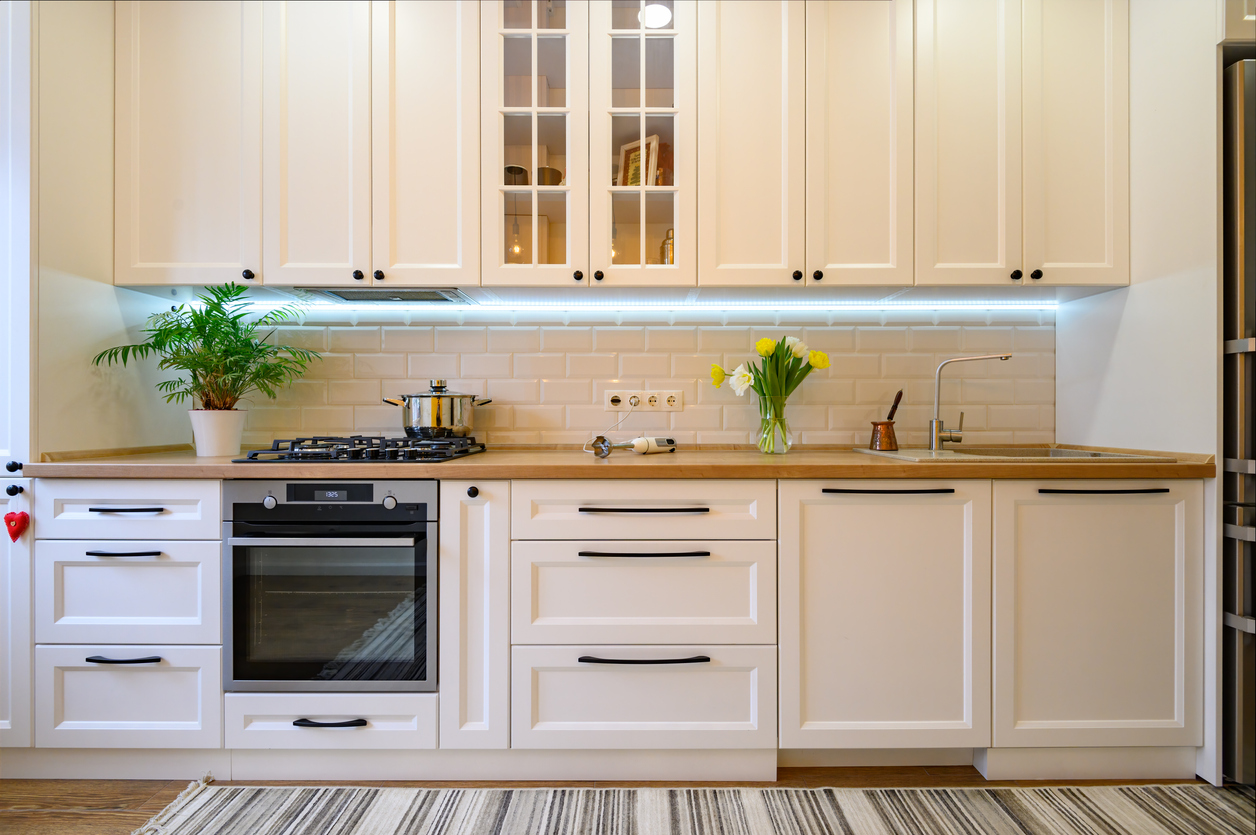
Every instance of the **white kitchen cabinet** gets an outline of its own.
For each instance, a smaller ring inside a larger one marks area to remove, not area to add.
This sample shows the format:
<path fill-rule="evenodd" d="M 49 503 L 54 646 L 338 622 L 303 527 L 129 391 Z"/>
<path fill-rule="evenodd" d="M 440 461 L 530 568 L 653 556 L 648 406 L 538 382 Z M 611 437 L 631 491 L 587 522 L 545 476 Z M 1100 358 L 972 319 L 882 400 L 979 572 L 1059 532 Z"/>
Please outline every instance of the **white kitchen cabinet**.
<path fill-rule="evenodd" d="M 261 241 L 261 59 L 262 9 L 259 0 L 197 0 L 177 3 L 126 0 L 115 3 L 115 164 L 114 283 L 130 285 L 149 284 L 203 285 L 262 280 Z"/>
<path fill-rule="evenodd" d="M 776 481 L 769 480 L 644 480 L 610 479 L 602 480 L 523 480 L 512 483 L 512 539 L 569 540 L 668 540 L 691 539 L 770 540 L 776 538 Z"/>
<path fill-rule="evenodd" d="M 569 644 L 576 643 L 637 644 L 708 643 L 731 644 L 773 644 L 776 640 L 776 543 L 772 541 L 686 540 L 678 541 L 598 541 L 520 541 L 512 544 L 511 640 L 516 644 Z"/>
<path fill-rule="evenodd" d="M 37 482 L 35 514 L 39 520 L 38 539 L 217 540 L 221 535 L 221 482 L 209 480 L 81 479 L 41 479 Z"/>
<path fill-rule="evenodd" d="M 222 748 L 221 647 L 150 645 L 59 645 L 35 647 L 35 745 L 43 748 Z M 91 660 L 95 658 L 129 661 L 153 658 L 149 663 L 110 663 Z"/>
<path fill-rule="evenodd" d="M 772 646 L 687 646 L 514 646 L 512 653 L 512 748 L 613 749 L 730 748 L 776 748 L 776 648 Z"/>
<path fill-rule="evenodd" d="M 909 0 L 862 0 L 836 3 L 823 0 L 808 0 L 806 7 L 806 262 L 804 282 L 819 285 L 911 285 L 913 281 L 913 65 L 913 3 Z"/>
<path fill-rule="evenodd" d="M 262 109 L 264 270 L 268 283 L 287 285 L 367 285 L 371 269 L 372 155 L 371 49 L 370 4 L 346 0 L 265 0 L 263 7 L 263 90 Z"/>
<path fill-rule="evenodd" d="M 1202 717 L 1202 484 L 1199 480 L 1123 481 L 999 480 L 994 485 L 994 747 L 1197 746 L 1203 743 Z"/>
<path fill-rule="evenodd" d="M 386 287 L 397 285 L 478 285 L 480 280 L 479 155 L 480 81 L 480 4 L 471 0 L 374 0 L 372 7 L 372 239 L 371 276 L 363 282 Z"/>
<path fill-rule="evenodd" d="M 434 749 L 437 745 L 437 694 L 397 693 L 226 693 L 224 699 L 225 747 L 229 749 L 313 749 L 328 750 L 369 749 L 398 749 L 411 750 Z"/>
<path fill-rule="evenodd" d="M 894 480 L 780 481 L 780 736 L 782 748 L 964 748 L 990 745 L 990 481 L 978 480 Z"/>
<path fill-rule="evenodd" d="M 753 3 L 714 0 L 698 4 L 698 64 L 699 130 L 704 138 L 702 154 L 698 160 L 698 238 L 699 284 L 706 286 L 775 286 L 804 284 L 806 187 L 806 5 L 803 0 L 773 0 Z"/>
<path fill-rule="evenodd" d="M 28 747 L 32 745 L 32 690 L 31 557 L 35 532 L 29 528 L 15 543 L 6 534 L 0 541 L 0 747 Z M 0 516 L 11 512 L 33 514 L 31 495 L 33 479 L 3 479 L 4 484 L 23 488 L 23 492 L 0 501 Z"/>
<path fill-rule="evenodd" d="M 35 639 L 40 644 L 101 642 L 110 644 L 153 643 L 221 644 L 221 541 L 193 541 L 43 540 L 37 542 L 35 553 Z"/>
<path fill-rule="evenodd" d="M 440 748 L 509 748 L 510 652 L 510 481 L 440 481 L 439 621 Z"/>
<path fill-rule="evenodd" d="M 918 0 L 916 14 L 916 240 L 917 284 L 1127 284 L 1129 279 L 1128 120 L 1128 0 L 1099 0 L 1089 3 L 1051 3 L 1040 0 Z"/>

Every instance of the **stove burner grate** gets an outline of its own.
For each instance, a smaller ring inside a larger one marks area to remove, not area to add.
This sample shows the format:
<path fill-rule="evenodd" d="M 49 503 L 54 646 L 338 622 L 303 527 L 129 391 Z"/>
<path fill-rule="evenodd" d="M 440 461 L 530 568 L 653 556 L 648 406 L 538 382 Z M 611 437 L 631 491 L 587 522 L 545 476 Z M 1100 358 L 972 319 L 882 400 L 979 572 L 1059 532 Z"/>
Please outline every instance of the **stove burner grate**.
<path fill-rule="evenodd" d="M 270 449 L 248 451 L 245 458 L 234 459 L 232 463 L 355 462 L 441 462 L 485 451 L 485 445 L 467 437 L 431 439 L 356 435 L 347 437 L 325 436 L 274 440 Z"/>

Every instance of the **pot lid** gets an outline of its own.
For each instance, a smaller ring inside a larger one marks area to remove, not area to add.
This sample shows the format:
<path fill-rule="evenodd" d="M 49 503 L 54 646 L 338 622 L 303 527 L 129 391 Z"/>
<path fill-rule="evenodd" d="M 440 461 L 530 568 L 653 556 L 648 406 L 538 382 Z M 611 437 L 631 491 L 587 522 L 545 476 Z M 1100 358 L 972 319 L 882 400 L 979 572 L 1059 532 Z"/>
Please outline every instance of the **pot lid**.
<path fill-rule="evenodd" d="M 400 395 L 405 398 L 455 397 L 469 397 L 474 398 L 476 395 L 465 394 L 453 392 L 447 390 L 447 380 L 443 379 L 430 380 L 430 389 L 428 392 Z"/>

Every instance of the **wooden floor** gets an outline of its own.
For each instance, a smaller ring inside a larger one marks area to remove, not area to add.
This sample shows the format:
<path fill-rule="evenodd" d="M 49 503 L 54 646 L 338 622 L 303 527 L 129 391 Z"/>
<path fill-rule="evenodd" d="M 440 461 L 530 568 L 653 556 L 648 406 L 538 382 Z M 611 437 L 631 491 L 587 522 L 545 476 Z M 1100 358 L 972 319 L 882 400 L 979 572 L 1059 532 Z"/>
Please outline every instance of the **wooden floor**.
<path fill-rule="evenodd" d="M 4 835 L 128 835 L 172 802 L 189 781 L 133 780 L 0 780 L 0 832 Z M 694 783 L 701 786 L 750 786 L 790 788 L 833 787 L 862 788 L 982 787 L 1059 785 L 1048 781 L 987 782 L 972 766 L 933 766 L 925 767 L 780 768 L 775 783 Z M 435 788 L 650 787 L 686 785 L 674 783 L 612 782 L 416 782 L 412 781 L 380 782 L 336 781 L 328 785 L 356 785 Z M 287 783 L 272 781 L 220 782 L 214 785 L 313 785 L 310 781 Z M 1104 785 L 1115 781 L 1069 781 L 1069 785 Z M 1118 781 L 1122 784 L 1142 782 L 1192 782 L 1158 780 L 1154 781 Z"/>

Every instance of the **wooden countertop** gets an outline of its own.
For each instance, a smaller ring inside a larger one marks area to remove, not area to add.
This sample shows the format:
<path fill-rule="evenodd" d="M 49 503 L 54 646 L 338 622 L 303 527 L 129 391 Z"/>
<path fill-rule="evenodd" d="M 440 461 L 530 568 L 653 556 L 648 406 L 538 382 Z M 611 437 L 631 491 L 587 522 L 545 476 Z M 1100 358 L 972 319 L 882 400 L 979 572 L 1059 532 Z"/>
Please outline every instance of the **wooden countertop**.
<path fill-rule="evenodd" d="M 60 478 L 265 479 L 270 478 L 439 479 L 725 479 L 1040 478 L 1209 478 L 1217 476 L 1212 456 L 1164 453 L 1179 460 L 1174 463 L 907 462 L 845 450 L 796 450 L 784 455 L 768 455 L 750 450 L 681 450 L 674 453 L 644 456 L 621 450 L 604 460 L 577 450 L 512 449 L 494 450 L 442 463 L 232 463 L 230 458 L 198 458 L 191 452 L 144 454 L 26 464 L 22 477 Z"/>

